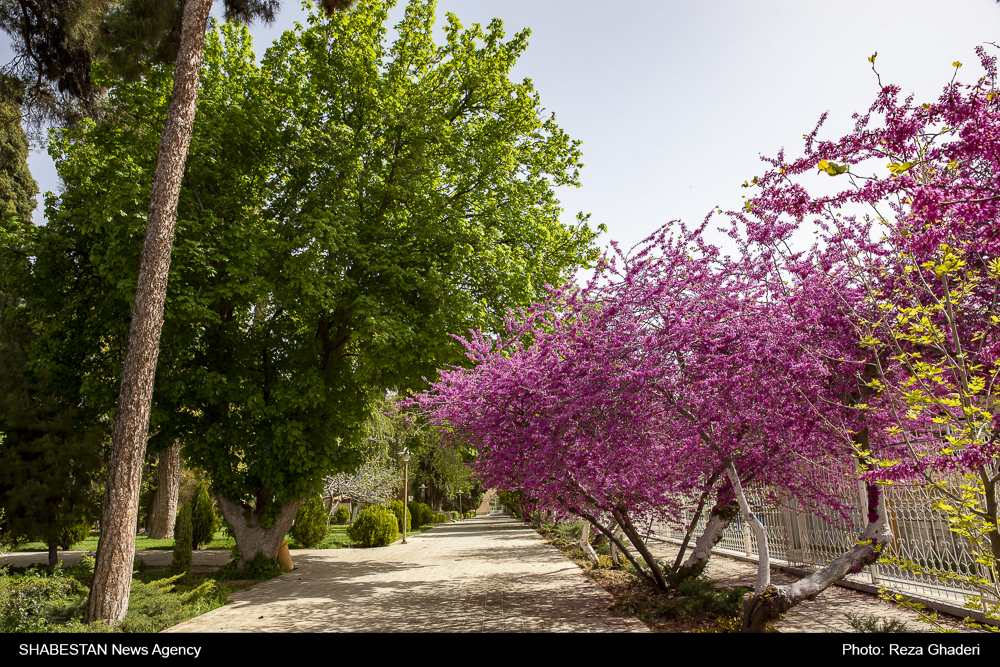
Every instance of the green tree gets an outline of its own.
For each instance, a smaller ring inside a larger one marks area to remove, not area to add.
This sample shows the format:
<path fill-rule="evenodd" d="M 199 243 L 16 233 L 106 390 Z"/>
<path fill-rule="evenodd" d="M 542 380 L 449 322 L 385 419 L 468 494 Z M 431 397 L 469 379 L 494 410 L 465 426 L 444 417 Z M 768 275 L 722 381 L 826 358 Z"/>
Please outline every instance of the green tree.
<path fill-rule="evenodd" d="M 21 125 L 20 107 L 22 99 L 22 88 L 17 80 L 6 76 L 0 76 L 0 201 L 2 208 L 0 215 L 13 214 L 17 220 L 24 222 L 30 221 L 32 212 L 36 206 L 35 197 L 38 191 L 37 185 L 31 175 L 27 164 L 28 142 Z"/>
<path fill-rule="evenodd" d="M 16 81 L 6 76 L 0 82 L 0 270 L 0 431 L 6 435 L 0 442 L 0 503 L 5 509 L 2 531 L 12 540 L 37 539 L 48 544 L 50 568 L 56 565 L 58 547 L 69 548 L 80 530 L 94 519 L 97 506 L 93 484 L 101 466 L 100 429 L 95 426 L 92 413 L 79 404 L 80 378 L 67 378 L 56 363 L 39 364 L 38 333 L 43 323 L 37 311 L 29 308 L 24 298 L 30 279 L 32 249 L 35 236 L 31 218 L 37 187 L 27 168 L 28 143 L 20 124 L 20 87 Z"/>
<path fill-rule="evenodd" d="M 500 23 L 463 30 L 452 16 L 446 46 L 436 47 L 430 38 L 433 16 L 430 3 L 411 3 L 394 44 L 386 44 L 383 24 L 391 3 L 370 3 L 351 13 L 310 19 L 312 27 L 284 35 L 257 69 L 246 33 L 228 26 L 208 38 L 195 131 L 182 189 L 154 402 L 162 417 L 158 433 L 184 439 L 186 456 L 211 476 L 218 504 L 234 530 L 245 562 L 259 553 L 273 557 L 300 504 L 329 473 L 355 466 L 372 395 L 417 386 L 440 365 L 462 361 L 461 349 L 449 335 L 473 328 L 498 329 L 507 308 L 522 306 L 541 296 L 543 284 L 563 281 L 567 268 L 591 258 L 594 233 L 586 224 L 562 225 L 552 185 L 576 184 L 579 150 L 551 118 L 541 119 L 540 103 L 529 82 L 511 83 L 507 74 L 526 44 L 526 32 L 504 43 Z M 50 209 L 51 234 L 92 250 L 88 260 L 94 281 L 121 316 L 129 308 L 127 277 L 137 262 L 142 235 L 142 204 L 151 182 L 155 119 L 165 107 L 167 74 L 154 69 L 143 81 L 111 90 L 117 122 L 66 130 L 54 145 L 67 191 Z M 122 335 L 116 329 L 92 355 L 112 378 Z M 92 392 L 107 402 L 106 381 Z"/>

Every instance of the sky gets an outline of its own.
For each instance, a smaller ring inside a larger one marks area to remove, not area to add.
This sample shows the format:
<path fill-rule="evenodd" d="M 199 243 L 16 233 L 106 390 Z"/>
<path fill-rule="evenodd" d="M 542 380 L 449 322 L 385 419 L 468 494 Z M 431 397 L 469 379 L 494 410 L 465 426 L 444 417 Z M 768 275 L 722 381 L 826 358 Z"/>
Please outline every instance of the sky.
<path fill-rule="evenodd" d="M 465 26 L 501 18 L 508 36 L 530 27 L 529 47 L 512 72 L 512 79 L 531 78 L 544 106 L 571 137 L 582 141 L 581 187 L 558 189 L 567 223 L 579 212 L 591 213 L 591 224 L 608 226 L 600 245 L 616 239 L 626 250 L 672 219 L 696 225 L 714 208 L 737 209 L 747 191 L 740 185 L 766 169 L 760 156 L 772 156 L 784 147 L 789 158 L 801 154 L 804 134 L 810 132 L 823 112 L 830 112 L 819 138 L 837 139 L 853 127 L 852 113 L 866 113 L 879 90 L 869 57 L 877 51 L 876 66 L 883 84 L 894 83 L 921 101 L 935 99 L 954 74 L 953 61 L 963 62 L 958 78 L 970 83 L 983 74 L 974 47 L 1000 40 L 1000 4 L 988 0 L 652 0 L 438 0 L 436 35 L 440 35 L 446 12 L 453 12 Z M 295 1 L 285 3 L 274 25 L 250 27 L 259 58 L 274 39 L 297 22 L 304 23 L 306 14 Z M 28 162 L 42 192 L 60 190 L 53 163 L 44 153 L 33 152 Z M 390 26 L 402 17 L 405 0 L 390 13 Z M 713 240 L 728 248 L 725 237 L 715 233 Z M 0 44 L 0 58 L 10 58 L 5 44 Z M 823 187 L 823 173 L 812 185 Z M 35 222 L 44 222 L 39 206 Z M 221 1 L 212 12 L 221 16 Z"/>

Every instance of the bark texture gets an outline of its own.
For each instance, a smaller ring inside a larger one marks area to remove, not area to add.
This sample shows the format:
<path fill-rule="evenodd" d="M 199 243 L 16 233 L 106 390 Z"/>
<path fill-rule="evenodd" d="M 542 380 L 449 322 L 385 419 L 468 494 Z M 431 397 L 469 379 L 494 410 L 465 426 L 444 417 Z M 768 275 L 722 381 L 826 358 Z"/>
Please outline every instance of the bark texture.
<path fill-rule="evenodd" d="M 305 502 L 305 498 L 281 506 L 278 518 L 273 525 L 262 527 L 260 523 L 260 516 L 250 508 L 225 497 L 219 493 L 213 493 L 214 498 L 227 522 L 232 526 L 236 543 L 241 552 L 237 562 L 237 567 L 242 568 L 259 554 L 276 561 L 282 543 L 293 522 L 298 509 Z"/>
<path fill-rule="evenodd" d="M 129 337 L 123 369 L 123 378 L 115 416 L 101 524 L 102 530 L 96 557 L 94 577 L 85 617 L 86 622 L 123 620 L 127 609 L 135 548 L 135 529 L 151 402 L 179 194 L 197 105 L 200 66 L 211 0 L 189 0 L 185 5 L 171 101 L 161 138 L 145 238 L 141 257 Z"/>
<path fill-rule="evenodd" d="M 159 453 L 157 471 L 158 482 L 152 520 L 148 535 L 152 539 L 168 539 L 172 537 L 176 518 L 180 481 L 180 442 L 178 439 L 173 446 Z"/>

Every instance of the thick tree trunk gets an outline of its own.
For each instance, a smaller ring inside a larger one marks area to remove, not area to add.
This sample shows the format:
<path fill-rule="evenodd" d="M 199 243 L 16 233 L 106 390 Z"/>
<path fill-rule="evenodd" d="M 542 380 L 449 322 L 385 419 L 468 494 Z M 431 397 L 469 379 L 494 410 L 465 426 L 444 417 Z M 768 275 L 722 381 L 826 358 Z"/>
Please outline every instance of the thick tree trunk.
<path fill-rule="evenodd" d="M 148 533 L 149 539 L 167 539 L 172 538 L 177 510 L 180 480 L 180 440 L 171 447 L 159 453 L 157 471 L 158 483 L 153 512 L 153 517 Z"/>
<path fill-rule="evenodd" d="M 260 518 L 255 510 L 247 512 L 248 508 L 215 492 L 213 495 L 226 521 L 232 526 L 237 547 L 240 551 L 240 556 L 237 560 L 237 567 L 242 568 L 260 553 L 270 560 L 276 560 L 282 541 L 290 528 L 299 508 L 305 502 L 305 498 L 281 506 L 278 518 L 273 525 L 266 528 L 260 526 Z"/>
<path fill-rule="evenodd" d="M 48 542 L 48 568 L 50 572 L 54 571 L 58 563 L 58 541 L 54 539 Z"/>
<path fill-rule="evenodd" d="M 106 488 L 101 521 L 102 529 L 96 557 L 94 577 L 85 617 L 86 623 L 100 620 L 121 621 L 127 610 L 135 547 L 135 528 L 149 417 L 179 194 L 197 106 L 200 64 L 211 0 L 188 0 L 184 8 L 180 46 L 176 62 L 173 92 L 161 138 L 145 238 L 141 257 L 122 382 L 114 422 Z"/>

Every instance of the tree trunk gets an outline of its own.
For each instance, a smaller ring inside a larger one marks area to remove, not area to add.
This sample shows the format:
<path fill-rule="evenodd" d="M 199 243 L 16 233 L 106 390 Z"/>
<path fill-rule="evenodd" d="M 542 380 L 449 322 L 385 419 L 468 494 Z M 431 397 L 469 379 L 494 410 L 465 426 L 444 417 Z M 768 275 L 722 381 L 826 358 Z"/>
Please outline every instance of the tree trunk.
<path fill-rule="evenodd" d="M 743 632 L 764 632 L 768 623 L 776 620 L 785 612 L 803 600 L 813 600 L 821 592 L 848 574 L 858 572 L 864 567 L 873 563 L 878 559 L 883 548 L 893 540 L 893 532 L 886 518 L 885 505 L 881 490 L 877 485 L 868 485 L 869 495 L 869 513 L 878 513 L 878 518 L 867 526 L 856 545 L 816 572 L 794 583 L 778 586 L 770 585 L 765 590 L 750 597 L 744 604 Z"/>
<path fill-rule="evenodd" d="M 172 95 L 162 135 L 138 277 L 120 392 L 114 422 L 106 488 L 101 521 L 102 529 L 96 557 L 94 577 L 84 621 L 122 621 L 127 610 L 135 547 L 135 531 L 142 466 L 144 458 L 151 402 L 179 194 L 197 105 L 200 64 L 211 0 L 188 0 L 184 8 L 180 45 L 176 63 Z"/>
<path fill-rule="evenodd" d="M 240 551 L 240 556 L 237 560 L 237 567 L 242 568 L 260 553 L 270 560 L 276 560 L 282 541 L 290 528 L 299 508 L 305 502 L 305 498 L 283 505 L 274 524 L 266 528 L 261 527 L 259 513 L 225 497 L 221 493 L 213 492 L 214 497 L 226 521 L 232 526 L 237 547 Z"/>
<path fill-rule="evenodd" d="M 690 532 L 685 536 L 685 540 L 681 547 L 669 578 L 672 585 L 676 586 L 685 579 L 700 576 L 707 566 L 712 554 L 712 550 L 722 538 L 726 529 L 738 514 L 739 510 L 738 503 L 734 500 L 716 505 L 711 511 L 704 531 L 697 539 L 691 555 L 681 564 L 681 560 L 685 554 L 687 542 Z M 692 530 L 696 520 L 692 520 Z"/>
<path fill-rule="evenodd" d="M 599 559 L 589 541 L 591 529 L 591 524 L 588 520 L 584 520 L 582 523 L 579 545 L 587 559 L 595 563 L 599 561 Z"/>
<path fill-rule="evenodd" d="M 762 588 L 758 576 L 758 587 L 754 595 L 745 600 L 742 632 L 764 632 L 768 623 L 777 620 L 784 613 L 803 600 L 814 600 L 817 595 L 849 573 L 856 573 L 878 560 L 884 547 L 890 543 L 894 537 L 887 515 L 887 509 L 883 491 L 877 483 L 866 483 L 868 524 L 855 546 L 812 574 L 794 583 L 776 586 L 769 584 Z M 851 438 L 863 452 L 869 451 L 869 430 L 867 426 Z M 738 497 L 742 495 L 742 490 L 737 487 Z M 762 551 L 762 567 L 766 551 Z"/>
<path fill-rule="evenodd" d="M 48 568 L 50 572 L 53 572 L 58 564 L 58 540 L 52 538 L 48 543 Z"/>
<path fill-rule="evenodd" d="M 751 527 L 757 540 L 758 557 L 758 571 L 754 594 L 761 595 L 770 585 L 770 565 L 768 543 L 763 525 L 755 515 L 751 512 L 736 470 L 731 460 L 726 460 L 726 471 L 745 520 Z"/>
<path fill-rule="evenodd" d="M 177 509 L 180 479 L 180 441 L 176 440 L 174 445 L 159 454 L 157 470 L 158 482 L 153 512 L 153 518 L 148 533 L 149 539 L 167 539 L 172 538 Z"/>
<path fill-rule="evenodd" d="M 611 560 L 613 565 L 617 567 L 621 564 L 621 555 L 617 545 L 614 539 L 611 539 L 611 547 L 610 545 L 611 553 Z M 620 539 L 622 532 L 620 527 L 616 524 L 612 533 L 613 538 Z"/>

